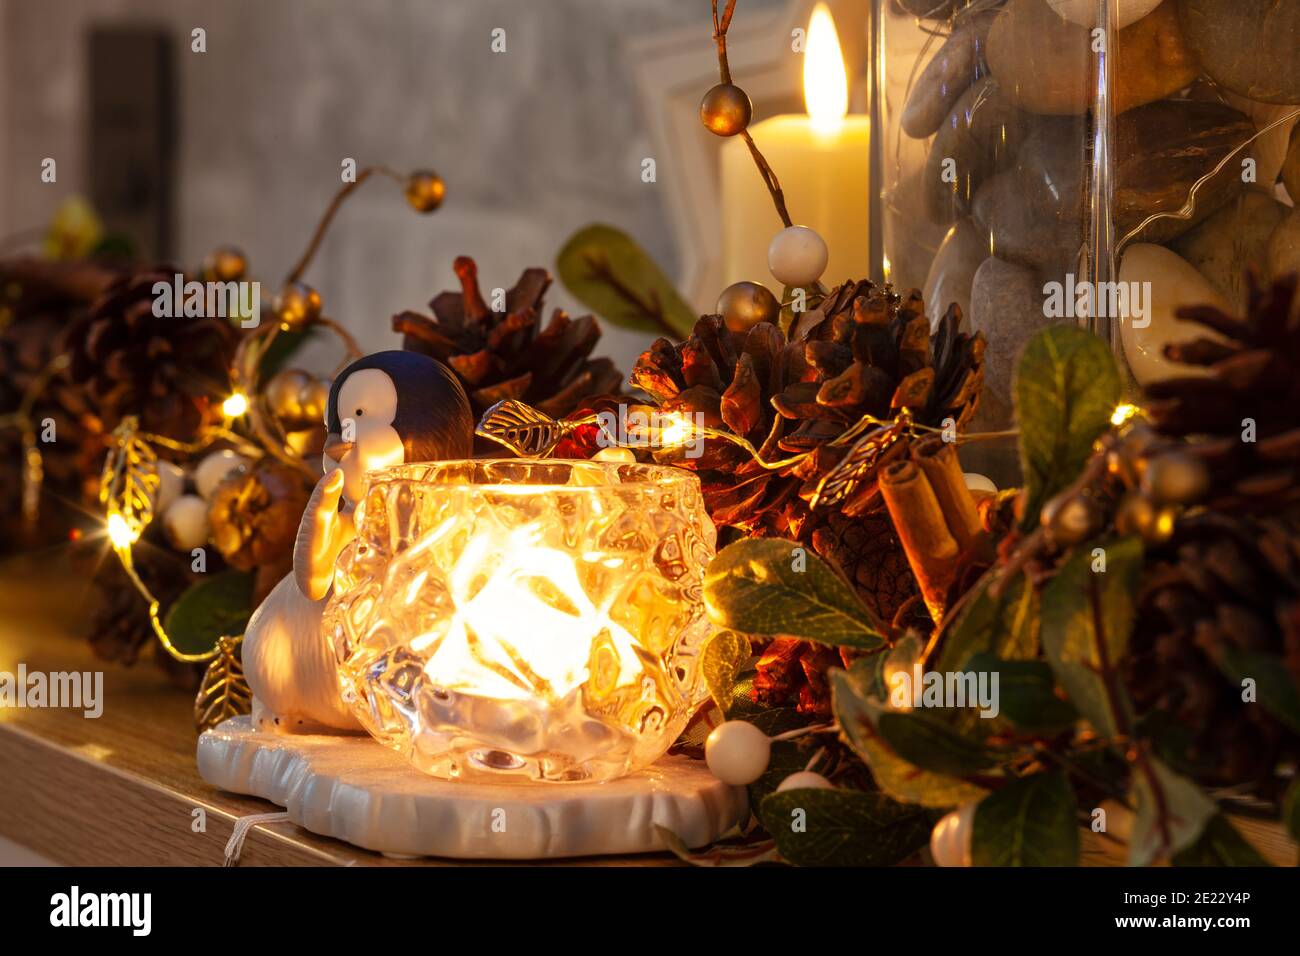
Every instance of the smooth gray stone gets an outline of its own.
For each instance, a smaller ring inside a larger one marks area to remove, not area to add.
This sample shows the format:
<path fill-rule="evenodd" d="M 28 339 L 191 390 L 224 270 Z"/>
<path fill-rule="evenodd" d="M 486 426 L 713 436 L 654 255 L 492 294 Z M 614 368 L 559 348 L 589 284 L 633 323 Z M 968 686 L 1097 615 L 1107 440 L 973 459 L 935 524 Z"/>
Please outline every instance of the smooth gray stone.
<path fill-rule="evenodd" d="M 1271 273 L 1268 258 L 1269 241 L 1276 228 L 1288 212 L 1288 207 L 1274 198 L 1271 192 L 1260 189 L 1249 189 L 1193 229 L 1173 241 L 1169 247 L 1196 268 L 1224 298 L 1240 308 L 1246 302 L 1244 271 L 1248 266 L 1256 266 L 1266 279 Z"/>
<path fill-rule="evenodd" d="M 983 332 L 987 343 L 985 358 L 985 386 L 972 430 L 999 430 L 1009 427 L 1012 421 L 1013 405 L 1011 390 L 1014 366 L 1027 339 L 1040 329 L 1055 322 L 1044 317 L 1042 288 L 1037 274 L 1032 268 L 989 256 L 976 271 L 971 291 L 970 332 Z"/>
<path fill-rule="evenodd" d="M 1006 167 L 1017 152 L 1026 127 L 1026 115 L 1011 104 L 993 77 L 984 77 L 977 81 L 963 93 L 935 135 L 927 160 L 924 184 L 927 214 L 934 223 L 948 224 L 967 214 L 978 188 L 997 169 Z M 951 169 L 953 181 L 946 181 Z"/>
<path fill-rule="evenodd" d="M 927 313 L 933 327 L 946 312 L 950 303 L 956 303 L 965 317 L 971 313 L 971 288 L 976 271 L 989 253 L 987 234 L 968 219 L 961 219 L 951 227 L 941 243 L 931 264 L 923 290 Z"/>
<path fill-rule="evenodd" d="M 989 71 L 982 56 L 994 15 L 991 11 L 968 17 L 953 29 L 952 33 L 930 60 L 918 78 L 906 102 L 901 118 L 901 127 L 912 138 L 924 138 L 936 132 L 962 93 L 974 82 Z"/>
<path fill-rule="evenodd" d="M 1208 75 L 1223 86 L 1253 100 L 1270 103 L 1300 104 L 1300 3 L 1295 0 L 1179 0 L 1179 14 L 1185 40 Z"/>
<path fill-rule="evenodd" d="M 1009 171 L 996 175 L 980 187 L 973 208 L 973 218 L 986 235 L 986 247 L 1000 258 L 1028 266 L 1037 271 L 1058 272 L 1077 259 L 1083 239 L 1081 220 L 1066 209 L 1041 209 L 1043 204 L 1029 201 L 1016 171 Z"/>

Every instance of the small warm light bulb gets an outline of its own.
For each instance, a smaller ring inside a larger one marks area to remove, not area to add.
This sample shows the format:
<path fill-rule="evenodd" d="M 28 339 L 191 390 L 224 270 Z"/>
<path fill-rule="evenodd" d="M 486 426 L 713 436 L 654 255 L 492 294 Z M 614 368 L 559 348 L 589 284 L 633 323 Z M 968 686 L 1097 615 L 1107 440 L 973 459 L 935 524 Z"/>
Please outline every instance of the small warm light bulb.
<path fill-rule="evenodd" d="M 824 133 L 833 132 L 841 126 L 848 109 L 848 86 L 847 73 L 836 29 L 829 8 L 820 1 L 813 10 L 809 23 L 804 58 L 804 91 L 806 108 L 814 130 Z"/>
<path fill-rule="evenodd" d="M 122 515 L 118 513 L 113 513 L 108 516 L 107 523 L 107 534 L 114 548 L 121 550 L 127 549 L 137 540 L 137 536 L 132 530 Z"/>
<path fill-rule="evenodd" d="M 1140 413 L 1140 409 L 1136 405 L 1128 403 L 1120 403 L 1111 415 L 1111 424 L 1117 427 L 1122 425 Z"/>
<path fill-rule="evenodd" d="M 242 416 L 247 412 L 249 405 L 247 397 L 242 392 L 235 392 L 225 399 L 222 406 L 222 410 L 224 415 L 229 418 L 236 418 Z"/>

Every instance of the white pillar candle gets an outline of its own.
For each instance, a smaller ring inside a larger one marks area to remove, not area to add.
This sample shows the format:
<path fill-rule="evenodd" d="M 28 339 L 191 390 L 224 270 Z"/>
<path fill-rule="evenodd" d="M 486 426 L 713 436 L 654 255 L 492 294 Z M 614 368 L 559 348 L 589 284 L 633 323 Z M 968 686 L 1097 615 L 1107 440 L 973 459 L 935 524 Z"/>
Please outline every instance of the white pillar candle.
<path fill-rule="evenodd" d="M 752 137 L 780 181 L 793 223 L 815 229 L 830 247 L 829 263 L 820 281 L 829 288 L 848 279 L 864 278 L 870 274 L 869 235 L 869 117 L 847 114 L 847 75 L 834 24 L 826 5 L 818 3 L 810 20 L 804 57 L 804 87 L 807 115 L 792 114 L 773 117 L 749 127 Z M 768 247 L 774 235 L 784 227 L 742 136 L 724 142 L 721 157 L 724 286 L 744 279 L 775 286 L 768 268 Z"/>

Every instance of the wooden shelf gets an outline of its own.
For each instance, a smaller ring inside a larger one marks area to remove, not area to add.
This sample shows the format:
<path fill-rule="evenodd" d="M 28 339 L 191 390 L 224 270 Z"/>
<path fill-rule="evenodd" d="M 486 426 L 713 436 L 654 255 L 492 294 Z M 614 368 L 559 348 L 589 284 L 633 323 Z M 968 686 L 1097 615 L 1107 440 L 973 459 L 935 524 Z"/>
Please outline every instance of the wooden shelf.
<path fill-rule="evenodd" d="M 130 669 L 96 660 L 83 637 L 94 591 L 60 560 L 0 566 L 0 671 L 16 673 L 20 661 L 31 671 L 104 671 L 103 714 L 95 720 L 73 710 L 0 708 L 0 834 L 59 863 L 86 866 L 220 866 L 236 818 L 281 809 L 269 802 L 216 790 L 200 779 L 195 768 L 192 696 L 168 684 L 162 673 L 147 660 Z M 434 860 L 400 861 L 313 834 L 288 822 L 253 827 L 243 847 L 240 866 L 375 866 L 466 865 L 462 861 Z M 565 861 L 577 865 L 678 865 L 669 853 L 631 857 Z M 192 831 L 196 808 L 206 813 L 206 832 Z"/>
<path fill-rule="evenodd" d="M 59 863 L 87 866 L 220 866 L 235 819 L 281 809 L 268 802 L 215 790 L 199 778 L 195 766 L 191 695 L 172 687 L 150 661 L 128 669 L 95 659 L 83 637 L 94 593 L 90 585 L 60 560 L 0 564 L 0 671 L 16 673 L 20 661 L 31 671 L 104 671 L 103 715 L 89 720 L 78 710 L 0 708 L 0 834 Z M 421 866 L 474 865 L 445 860 L 400 861 L 316 835 L 290 823 L 256 825 L 250 832 L 241 853 L 241 866 Z M 1274 823 L 1237 818 L 1238 828 L 1273 864 L 1295 866 L 1298 849 Z M 1092 867 L 1123 864 L 1123 848 L 1084 832 L 1083 863 Z M 669 854 L 565 861 L 560 865 L 645 866 L 681 865 Z M 206 832 L 192 831 L 196 808 L 206 813 Z"/>

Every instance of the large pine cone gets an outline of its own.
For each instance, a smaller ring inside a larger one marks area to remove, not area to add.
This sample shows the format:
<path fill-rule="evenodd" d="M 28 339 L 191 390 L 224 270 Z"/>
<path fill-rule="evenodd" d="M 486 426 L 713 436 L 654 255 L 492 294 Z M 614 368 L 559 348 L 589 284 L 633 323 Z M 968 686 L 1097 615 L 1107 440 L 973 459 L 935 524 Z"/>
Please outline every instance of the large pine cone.
<path fill-rule="evenodd" d="M 1207 783 L 1230 785 L 1257 780 L 1269 786 L 1269 776 L 1280 759 L 1300 756 L 1300 736 L 1276 721 L 1261 704 L 1242 701 L 1242 686 L 1223 672 L 1224 652 L 1249 652 L 1278 658 L 1300 691 L 1300 374 L 1300 314 L 1295 275 L 1263 288 L 1250 277 L 1247 316 L 1238 319 L 1210 306 L 1182 309 L 1178 315 L 1218 332 L 1224 339 L 1203 338 L 1165 347 L 1170 359 L 1207 368 L 1210 374 L 1175 378 L 1148 386 L 1146 410 L 1153 426 L 1165 436 L 1187 440 L 1179 447 L 1200 457 L 1210 467 L 1211 487 L 1200 508 L 1190 510 L 1178 519 L 1171 540 L 1148 553 L 1126 674 L 1130 692 L 1140 710 L 1163 716 L 1184 740 L 1189 769 Z M 1254 422 L 1254 441 L 1247 440 L 1247 419 Z"/>
<path fill-rule="evenodd" d="M 120 279 L 92 304 L 87 314 L 67 329 L 62 347 L 70 356 L 64 393 L 81 406 L 76 411 L 107 433 L 126 415 L 138 415 L 142 429 L 183 441 L 193 440 L 207 423 L 218 415 L 220 404 L 230 387 L 229 367 L 238 337 L 237 328 L 221 318 L 158 317 L 153 314 L 155 282 L 173 283 L 175 272 L 161 268 L 138 272 Z"/>
<path fill-rule="evenodd" d="M 1192 449 L 1211 468 L 1212 488 L 1208 504 L 1217 510 L 1266 514 L 1300 502 L 1300 301 L 1297 297 L 1297 275 L 1291 275 L 1263 288 L 1254 276 L 1249 277 L 1248 313 L 1243 319 L 1231 316 L 1212 306 L 1183 308 L 1178 317 L 1201 324 L 1225 338 L 1204 338 L 1165 346 L 1170 359 L 1209 370 L 1207 374 L 1174 378 L 1147 386 L 1146 411 L 1154 427 L 1165 436 L 1198 438 Z"/>
<path fill-rule="evenodd" d="M 984 340 L 959 331 L 961 311 L 953 305 L 932 332 L 918 290 L 903 295 L 865 281 L 844 283 L 794 323 L 789 339 L 772 324 L 760 323 L 741 335 L 728 331 L 720 315 L 703 316 L 681 346 L 660 338 L 639 359 L 630 379 L 666 411 L 703 414 L 705 424 L 747 438 L 767 461 L 807 450 L 814 454 L 791 467 L 767 471 L 736 446 L 720 441 L 707 442 L 702 456 L 691 458 L 683 450 L 657 452 L 656 457 L 699 472 L 707 508 L 716 525 L 746 534 L 784 537 L 809 543 L 817 553 L 839 565 L 877 613 L 888 619 L 914 591 L 912 577 L 873 480 L 865 480 L 857 492 L 836 508 L 813 511 L 807 506 L 821 478 L 841 460 L 851 446 L 831 447 L 828 443 L 866 414 L 892 420 L 905 405 L 920 423 L 941 427 L 950 417 L 960 431 L 975 413 L 982 383 Z M 901 442 L 879 459 L 878 467 L 905 450 Z"/>
<path fill-rule="evenodd" d="M 561 309 L 554 309 L 548 322 L 542 326 L 543 298 L 553 279 L 545 269 L 526 269 L 514 287 L 506 291 L 503 311 L 493 311 L 484 299 L 478 285 L 476 264 L 470 257 L 458 257 L 453 265 L 463 290 L 442 292 L 429 303 L 435 318 L 408 311 L 393 317 L 393 328 L 404 336 L 402 347 L 434 357 L 452 369 L 460 379 L 472 403 L 476 419 L 491 406 L 504 399 L 519 399 L 556 418 L 570 414 L 588 397 L 619 391 L 623 376 L 608 358 L 589 358 L 602 333 L 595 319 L 589 315 L 574 319 Z"/>
<path fill-rule="evenodd" d="M 1280 759 L 1300 756 L 1300 737 L 1277 721 L 1260 703 L 1242 701 L 1242 685 L 1224 675 L 1224 653 L 1245 652 L 1280 658 L 1293 683 L 1300 689 L 1300 514 L 1266 518 L 1207 511 L 1190 513 L 1178 522 L 1173 540 L 1148 556 L 1139 602 L 1139 612 L 1124 670 L 1128 686 L 1139 712 L 1160 714 L 1181 743 L 1188 770 L 1208 784 L 1230 785 L 1267 780 Z M 1270 692 L 1260 674 L 1254 674 L 1261 695 Z"/>
<path fill-rule="evenodd" d="M 29 416 L 37 429 L 38 440 L 46 436 L 45 422 L 53 422 L 53 441 L 39 442 L 43 477 L 36 524 L 31 525 L 21 517 L 25 462 L 21 431 L 17 427 L 0 429 L 0 501 L 4 502 L 4 520 L 0 522 L 0 553 L 14 546 L 41 546 L 63 540 L 80 518 L 74 507 L 82 497 L 84 483 L 98 478 L 96 455 L 99 443 L 82 428 L 78 417 L 62 401 L 63 384 L 55 377 L 41 387 L 41 375 L 51 372 L 51 363 L 58 357 L 62 332 L 86 310 L 88 296 L 111 280 L 112 273 L 89 266 L 75 273 L 56 264 L 20 258 L 0 261 L 0 417 L 17 411 L 30 390 L 36 397 Z"/>

